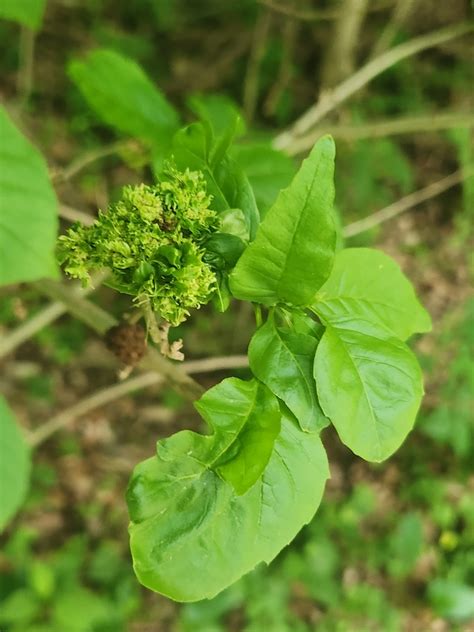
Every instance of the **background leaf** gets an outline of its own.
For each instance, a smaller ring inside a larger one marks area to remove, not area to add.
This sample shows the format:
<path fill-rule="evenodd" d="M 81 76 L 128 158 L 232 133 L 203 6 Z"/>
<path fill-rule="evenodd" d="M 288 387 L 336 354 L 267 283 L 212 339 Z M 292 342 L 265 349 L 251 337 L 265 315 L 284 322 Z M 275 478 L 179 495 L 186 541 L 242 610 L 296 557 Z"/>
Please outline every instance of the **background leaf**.
<path fill-rule="evenodd" d="M 431 331 L 431 320 L 429 314 L 420 303 L 410 282 L 405 276 L 396 262 L 380 251 L 367 248 L 349 248 L 337 253 L 334 262 L 334 266 L 328 279 L 318 292 L 313 308 L 323 322 L 337 327 L 365 331 L 370 334 L 374 325 L 385 328 L 389 334 L 405 340 L 414 333 Z"/>
<path fill-rule="evenodd" d="M 324 413 L 330 418 L 336 429 L 342 442 L 365 460 L 378 462 L 388 458 L 401 444 L 413 426 L 423 393 L 422 375 L 416 358 L 404 343 L 393 338 L 384 340 L 355 331 L 328 327 L 317 348 L 315 362 L 315 375 L 319 400 Z"/>
<path fill-rule="evenodd" d="M 0 532 L 17 511 L 23 502 L 29 487 L 30 465 L 30 451 L 16 422 L 5 400 L 0 396 L 0 494 L 1 498 L 0 509 Z"/>
<path fill-rule="evenodd" d="M 236 496 L 232 487 L 195 458 L 193 434 L 185 431 L 159 443 L 156 457 L 144 461 L 135 468 L 127 494 L 131 522 L 130 533 L 135 572 L 144 585 L 178 601 L 194 601 L 212 597 L 263 561 L 269 563 L 277 554 L 313 516 L 320 502 L 328 472 L 327 457 L 317 434 L 302 433 L 292 419 L 284 417 L 272 457 L 261 479 L 244 496 Z"/>
<path fill-rule="evenodd" d="M 34 30 L 40 29 L 42 22 L 46 1 L 47 0 L 3 0 L 0 4 L 0 18 L 3 18 L 15 21 Z"/>
<path fill-rule="evenodd" d="M 288 188 L 281 191 L 274 205 L 270 208 L 260 226 L 255 241 L 247 248 L 230 277 L 230 288 L 236 298 L 262 303 L 269 306 L 282 302 L 300 306 L 308 305 L 329 275 L 332 266 L 336 241 L 336 233 L 332 209 L 334 194 L 333 182 L 335 149 L 333 139 L 326 135 L 318 141 Z"/>
<path fill-rule="evenodd" d="M 295 163 L 289 156 L 272 148 L 269 143 L 251 141 L 233 145 L 229 154 L 234 158 L 244 171 L 252 186 L 260 213 L 263 217 L 268 209 L 273 204 L 281 190 L 288 187 L 296 171 Z"/>
<path fill-rule="evenodd" d="M 131 59 L 111 50 L 97 49 L 88 54 L 84 61 L 74 60 L 69 67 L 69 74 L 89 104 L 96 112 L 103 122 L 121 132 L 132 136 L 158 147 L 168 148 L 172 136 L 179 127 L 179 119 L 175 110 L 158 88 L 154 85 L 138 64 Z"/>
<path fill-rule="evenodd" d="M 49 181 L 46 163 L 40 154 L 14 125 L 4 110 L 0 109 L 0 285 L 36 280 L 45 277 L 57 277 L 57 271 L 54 253 L 57 228 L 57 200 Z"/>
<path fill-rule="evenodd" d="M 253 373 L 257 377 L 288 406 L 297 419 L 301 428 L 306 431 L 318 431 L 327 425 L 328 421 L 319 406 L 313 372 L 314 359 L 318 340 L 313 336 L 294 332 L 287 328 L 277 327 L 272 316 L 254 335 L 250 343 L 248 352 L 250 365 Z"/>

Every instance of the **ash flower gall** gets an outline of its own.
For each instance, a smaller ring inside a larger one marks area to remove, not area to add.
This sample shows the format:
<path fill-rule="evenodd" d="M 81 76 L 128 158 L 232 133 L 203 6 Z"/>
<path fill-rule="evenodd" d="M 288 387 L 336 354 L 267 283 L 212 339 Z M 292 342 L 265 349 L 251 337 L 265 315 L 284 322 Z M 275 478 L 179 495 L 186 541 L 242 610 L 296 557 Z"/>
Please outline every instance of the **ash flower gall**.
<path fill-rule="evenodd" d="M 97 221 L 89 228 L 77 223 L 58 241 L 59 258 L 67 274 L 88 284 L 92 270 L 109 269 L 112 274 L 110 285 L 118 290 L 131 295 L 139 302 L 145 298 L 150 301 L 153 310 L 174 326 L 185 320 L 193 308 L 198 308 L 209 301 L 216 289 L 216 274 L 211 265 L 203 260 L 206 253 L 204 243 L 219 227 L 217 213 L 208 207 L 212 199 L 207 193 L 202 173 L 188 170 L 181 172 L 169 166 L 162 181 L 155 185 L 125 186 L 120 201 L 110 206 L 107 212 L 100 211 Z"/>

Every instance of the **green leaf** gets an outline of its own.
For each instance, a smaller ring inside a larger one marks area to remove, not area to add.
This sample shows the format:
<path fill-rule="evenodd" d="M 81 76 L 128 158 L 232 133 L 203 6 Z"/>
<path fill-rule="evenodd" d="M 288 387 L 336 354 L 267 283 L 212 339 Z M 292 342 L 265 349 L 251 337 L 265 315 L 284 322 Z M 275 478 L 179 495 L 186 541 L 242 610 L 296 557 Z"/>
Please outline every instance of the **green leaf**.
<path fill-rule="evenodd" d="M 193 433 L 181 432 L 158 444 L 157 456 L 144 461 L 136 467 L 129 486 L 127 497 L 131 520 L 130 533 L 135 572 L 145 586 L 179 601 L 195 601 L 212 597 L 263 561 L 269 563 L 295 536 L 302 526 L 311 520 L 320 502 L 326 480 L 329 474 L 326 454 L 317 434 L 302 433 L 292 419 L 284 415 L 280 432 L 271 458 L 261 478 L 245 495 L 237 496 L 232 486 L 200 462 L 200 448 Z"/>
<path fill-rule="evenodd" d="M 218 162 L 212 162 L 211 158 L 214 154 L 214 140 L 209 129 L 200 123 L 194 123 L 178 131 L 173 139 L 171 154 L 178 169 L 184 170 L 188 168 L 192 170 L 198 170 L 202 172 L 207 183 L 207 190 L 212 196 L 211 208 L 220 213 L 229 209 L 241 209 L 246 219 L 246 225 L 251 238 L 255 236 L 259 221 L 259 215 L 252 189 L 246 177 L 240 167 L 226 155 L 222 156 Z"/>
<path fill-rule="evenodd" d="M 288 187 L 295 174 L 296 169 L 294 161 L 287 155 L 272 148 L 269 143 L 259 142 L 249 142 L 249 143 L 233 145 L 229 153 L 241 167 L 247 176 L 253 189 L 259 210 L 263 216 L 275 200 L 280 190 Z"/>
<path fill-rule="evenodd" d="M 34 30 L 39 30 L 41 26 L 46 2 L 46 0 L 3 0 L 0 4 L 0 18 L 16 21 Z"/>
<path fill-rule="evenodd" d="M 416 358 L 404 343 L 394 338 L 385 340 L 359 332 L 328 327 L 317 348 L 315 360 L 315 376 L 319 401 L 324 412 L 334 425 L 342 442 L 365 460 L 379 462 L 387 458 L 400 446 L 413 426 L 423 393 L 422 375 Z"/>
<path fill-rule="evenodd" d="M 5 400 L 0 397 L 0 480 L 1 492 L 0 515 L 0 532 L 14 515 L 24 501 L 29 486 L 30 466 L 30 451 L 16 422 Z"/>
<path fill-rule="evenodd" d="M 431 330 L 431 321 L 430 316 L 417 299 L 412 285 L 402 272 L 396 262 L 382 252 L 367 248 L 350 248 L 338 252 L 335 257 L 334 266 L 329 278 L 317 293 L 313 308 L 324 323 L 341 328 L 363 331 L 370 334 L 374 326 L 386 328 L 388 337 L 395 336 L 404 340 L 417 332 L 426 332 Z"/>
<path fill-rule="evenodd" d="M 49 180 L 46 163 L 40 154 L 19 131 L 9 118 L 4 110 L 0 109 L 0 285 L 35 280 L 46 277 L 58 277 L 54 254 L 57 228 L 57 201 Z"/>
<path fill-rule="evenodd" d="M 223 94 L 195 94 L 188 98 L 187 103 L 189 108 L 201 121 L 205 121 L 211 126 L 213 133 L 216 138 L 224 136 L 228 133 L 229 128 L 235 128 L 235 135 L 240 136 L 246 132 L 245 125 L 240 110 L 233 100 Z"/>
<path fill-rule="evenodd" d="M 250 237 L 244 213 L 241 209 L 229 209 L 221 213 L 219 218 L 222 232 L 234 235 L 246 242 L 250 241 Z"/>
<path fill-rule="evenodd" d="M 123 133 L 128 134 L 155 146 L 168 147 L 172 136 L 179 127 L 179 118 L 173 107 L 136 62 L 111 50 L 98 49 L 91 52 L 83 61 L 75 60 L 69 65 L 69 74 L 89 104 L 95 111 L 103 122 Z"/>
<path fill-rule="evenodd" d="M 263 385 L 254 380 L 248 382 L 235 378 L 228 378 L 210 389 L 195 403 L 195 407 L 214 432 L 211 436 L 196 435 L 194 441 L 196 445 L 201 442 L 201 464 L 214 468 L 227 481 L 231 483 L 237 494 L 244 494 L 260 477 L 270 458 L 275 440 L 280 430 L 280 414 L 278 402 L 272 393 Z"/>
<path fill-rule="evenodd" d="M 194 94 L 188 98 L 187 104 L 191 111 L 202 121 L 206 121 L 212 126 L 214 134 L 218 136 L 225 134 L 228 128 L 232 126 L 235 119 L 239 118 L 239 135 L 245 133 L 245 125 L 240 110 L 234 101 L 225 95 L 216 93 L 209 93 L 205 94 Z"/>
<path fill-rule="evenodd" d="M 430 582 L 428 586 L 428 598 L 435 611 L 442 617 L 457 623 L 470 622 L 474 619 L 474 590 L 472 586 L 453 580 L 438 578 Z"/>
<path fill-rule="evenodd" d="M 290 329 L 276 326 L 272 316 L 254 335 L 248 349 L 250 366 L 254 375 L 260 380 L 285 403 L 297 419 L 303 431 L 319 431 L 329 423 L 319 406 L 313 372 L 314 358 L 318 342 L 317 338 L 307 334 L 295 333 Z"/>
<path fill-rule="evenodd" d="M 207 253 L 203 256 L 203 261 L 212 265 L 214 269 L 220 270 L 233 268 L 244 250 L 246 245 L 241 238 L 231 234 L 225 233 L 214 233 L 204 244 Z"/>
<path fill-rule="evenodd" d="M 334 193 L 333 181 L 335 149 L 332 137 L 326 136 L 318 141 L 287 189 L 281 191 L 275 203 L 269 210 L 259 228 L 255 241 L 247 248 L 230 277 L 230 288 L 236 298 L 262 303 L 269 306 L 282 302 L 297 306 L 305 306 L 311 303 L 317 291 L 329 276 L 332 267 L 336 242 L 336 232 L 332 208 Z"/>

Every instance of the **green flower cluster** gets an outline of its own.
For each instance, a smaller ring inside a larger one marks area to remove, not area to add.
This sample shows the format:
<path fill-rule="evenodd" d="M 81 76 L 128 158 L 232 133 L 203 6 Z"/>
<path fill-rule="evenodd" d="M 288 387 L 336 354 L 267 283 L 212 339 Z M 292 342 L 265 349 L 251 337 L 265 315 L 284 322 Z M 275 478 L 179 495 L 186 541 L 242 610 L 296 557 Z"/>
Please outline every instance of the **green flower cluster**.
<path fill-rule="evenodd" d="M 186 320 L 190 310 L 208 302 L 216 287 L 216 276 L 211 266 L 202 259 L 205 254 L 204 241 L 218 229 L 218 216 L 209 206 L 211 198 L 207 194 L 202 173 L 187 170 L 183 173 L 169 166 L 165 172 L 166 179 L 153 186 L 144 185 L 124 187 L 122 199 L 106 212 L 100 211 L 97 221 L 89 228 L 77 222 L 64 236 L 59 237 L 59 258 L 69 276 L 80 279 L 87 285 L 92 270 L 109 269 L 112 273 L 111 286 L 118 290 L 133 295 L 138 302 L 148 299 L 152 308 L 174 326 Z"/>

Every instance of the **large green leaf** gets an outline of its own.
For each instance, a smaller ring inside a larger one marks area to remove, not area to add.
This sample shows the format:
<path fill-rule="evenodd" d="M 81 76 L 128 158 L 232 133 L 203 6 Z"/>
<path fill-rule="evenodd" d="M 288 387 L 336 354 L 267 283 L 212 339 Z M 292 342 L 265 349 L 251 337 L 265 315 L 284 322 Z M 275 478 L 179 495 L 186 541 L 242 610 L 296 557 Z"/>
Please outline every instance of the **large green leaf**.
<path fill-rule="evenodd" d="M 202 445 L 201 459 L 203 464 L 216 470 L 226 481 L 230 482 L 238 494 L 243 494 L 259 479 L 270 458 L 275 440 L 280 430 L 280 412 L 277 399 L 264 385 L 254 380 L 248 382 L 235 378 L 228 378 L 207 391 L 195 405 L 198 411 L 214 432 L 208 436 L 196 435 L 196 442 Z"/>
<path fill-rule="evenodd" d="M 69 74 L 89 104 L 96 112 L 103 122 L 124 133 L 140 139 L 154 146 L 168 147 L 172 136 L 179 127 L 179 118 L 173 107 L 136 62 L 111 50 L 99 49 L 92 51 L 83 61 L 75 60 L 69 65 Z"/>
<path fill-rule="evenodd" d="M 57 277 L 57 271 L 54 254 L 57 228 L 57 200 L 49 181 L 46 163 L 40 154 L 14 125 L 4 110 L 0 107 L 0 285 L 35 280 L 45 277 Z"/>
<path fill-rule="evenodd" d="M 259 481 L 242 496 L 236 496 L 234 488 L 201 462 L 201 447 L 198 435 L 185 431 L 158 443 L 157 456 L 143 462 L 136 467 L 126 495 L 131 518 L 130 535 L 135 572 L 145 586 L 179 601 L 195 601 L 212 597 L 263 561 L 269 563 L 295 536 L 302 526 L 311 520 L 320 502 L 326 480 L 329 475 L 326 454 L 317 434 L 303 433 L 292 419 L 285 417 L 269 463 Z"/>
<path fill-rule="evenodd" d="M 311 304 L 317 291 L 329 276 L 332 267 L 336 242 L 336 233 L 332 207 L 334 195 L 334 186 L 333 182 L 335 149 L 332 137 L 326 136 L 318 141 L 288 188 L 281 191 L 275 203 L 268 211 L 259 228 L 255 241 L 246 249 L 230 277 L 230 288 L 235 297 L 271 306 L 281 302 L 299 306 Z"/>
<path fill-rule="evenodd" d="M 216 154 L 216 140 L 213 136 L 210 128 L 206 128 L 202 123 L 193 123 L 177 132 L 173 140 L 171 151 L 172 158 L 179 169 L 187 169 L 198 170 L 203 173 L 206 180 L 208 192 L 212 195 L 211 207 L 220 213 L 229 209 L 241 209 L 244 214 L 251 239 L 255 236 L 259 221 L 259 215 L 252 189 L 247 179 L 239 165 L 222 152 L 222 146 L 217 150 L 218 156 Z"/>
<path fill-rule="evenodd" d="M 430 316 L 417 299 L 412 285 L 402 272 L 396 262 L 382 252 L 367 248 L 352 248 L 339 251 L 335 257 L 334 266 L 329 278 L 317 293 L 313 309 L 319 315 L 323 322 L 340 328 L 353 329 L 370 333 L 374 326 L 386 328 L 388 337 L 395 336 L 405 340 L 415 332 L 428 332 L 431 328 Z"/>
<path fill-rule="evenodd" d="M 313 369 L 315 355 L 318 339 L 311 335 L 294 332 L 290 329 L 276 326 L 272 316 L 254 335 L 249 346 L 249 362 L 253 373 L 259 379 L 288 406 L 297 419 L 301 428 L 306 431 L 317 431 L 326 426 L 328 422 L 319 406 Z"/>
<path fill-rule="evenodd" d="M 0 396 L 0 532 L 23 503 L 29 486 L 30 466 L 30 451 L 12 414 L 4 399 Z"/>
<path fill-rule="evenodd" d="M 317 347 L 315 361 L 315 376 L 320 404 L 324 412 L 334 425 L 341 439 L 352 451 L 368 461 L 380 462 L 390 456 L 401 444 L 413 426 L 423 393 L 422 374 L 416 358 L 404 343 L 394 338 L 383 339 L 355 331 L 328 327 Z"/>
<path fill-rule="evenodd" d="M 0 18 L 16 21 L 32 29 L 37 30 L 41 27 L 46 0 L 3 0 L 0 4 Z"/>

